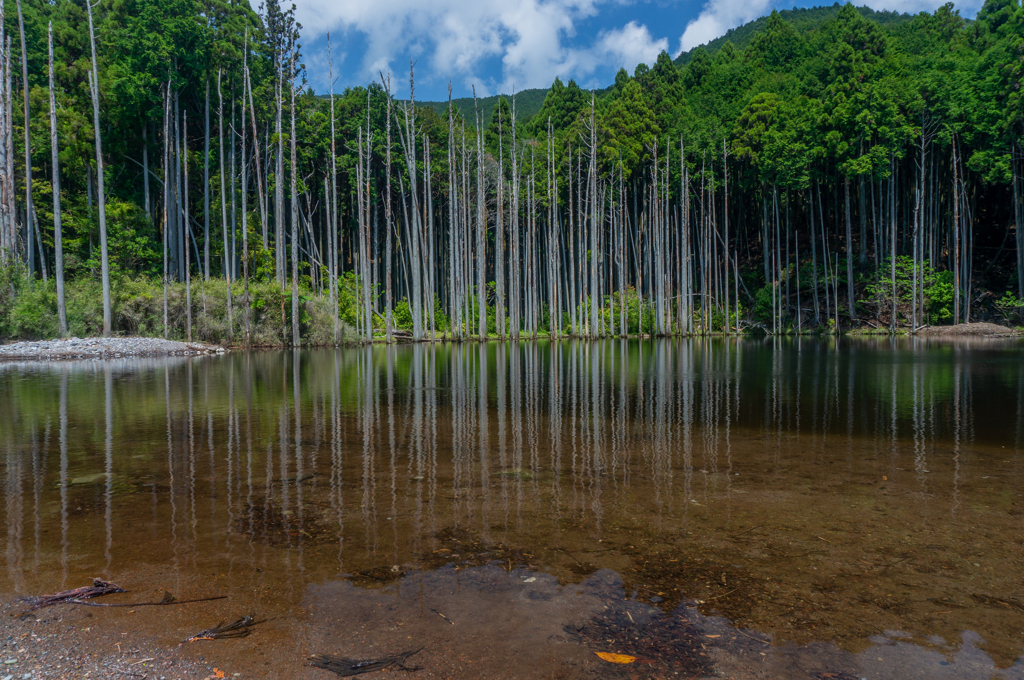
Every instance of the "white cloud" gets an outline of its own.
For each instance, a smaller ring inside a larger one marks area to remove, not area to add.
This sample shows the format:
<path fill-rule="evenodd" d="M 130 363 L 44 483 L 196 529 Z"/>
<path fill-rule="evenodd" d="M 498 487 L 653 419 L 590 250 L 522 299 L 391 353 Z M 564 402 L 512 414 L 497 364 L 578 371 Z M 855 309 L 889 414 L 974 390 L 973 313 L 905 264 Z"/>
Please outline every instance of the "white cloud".
<path fill-rule="evenodd" d="M 377 80 L 379 71 L 396 73 L 393 79 L 404 83 L 409 64 L 401 62 L 410 54 L 416 55 L 418 73 L 426 71 L 435 84 L 450 79 L 467 89 L 475 84 L 479 96 L 494 92 L 548 86 L 555 76 L 581 78 L 602 67 L 633 69 L 640 61 L 653 62 L 659 51 L 668 48 L 667 38 L 655 39 L 646 27 L 633 21 L 620 28 L 603 31 L 588 45 L 574 45 L 578 22 L 597 16 L 600 2 L 613 3 L 623 0 L 434 0 L 425 3 L 417 0 L 298 0 L 297 13 L 306 40 L 314 40 L 330 29 L 337 54 L 344 49 L 343 35 L 356 36 L 366 45 L 361 59 L 351 52 L 343 68 L 335 58 L 335 73 L 344 71 L 348 82 Z M 501 74 L 482 81 L 480 73 L 495 71 L 485 64 L 501 63 Z"/>
<path fill-rule="evenodd" d="M 647 27 L 632 21 L 621 29 L 616 29 L 602 33 L 599 37 L 596 47 L 598 54 L 605 57 L 604 62 L 615 67 L 623 67 L 631 74 L 639 63 L 645 63 L 651 66 L 655 62 L 659 53 L 667 50 L 669 45 L 667 38 L 653 39 Z"/>
<path fill-rule="evenodd" d="M 688 23 L 681 37 L 679 52 L 686 51 L 723 35 L 730 29 L 757 18 L 767 13 L 773 4 L 772 0 L 709 0 L 704 6 L 699 16 Z"/>

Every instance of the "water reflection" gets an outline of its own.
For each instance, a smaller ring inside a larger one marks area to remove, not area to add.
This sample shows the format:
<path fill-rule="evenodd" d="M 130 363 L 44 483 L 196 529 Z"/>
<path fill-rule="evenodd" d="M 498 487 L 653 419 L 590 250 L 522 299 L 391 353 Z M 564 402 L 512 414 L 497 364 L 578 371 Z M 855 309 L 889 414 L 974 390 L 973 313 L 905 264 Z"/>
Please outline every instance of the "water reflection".
<path fill-rule="evenodd" d="M 626 595 L 670 610 L 688 601 L 786 641 L 835 640 L 855 650 L 876 630 L 896 629 L 955 640 L 965 628 L 981 633 L 994 657 L 1006 665 L 1022 652 L 1013 632 L 1024 626 L 1015 558 L 1022 512 L 1020 451 L 1024 437 L 1024 360 L 1020 345 L 772 338 L 759 340 L 557 342 L 369 347 L 334 351 L 234 354 L 218 358 L 0 365 L 0 443 L 4 448 L 6 589 L 20 593 L 54 590 L 97 573 L 116 579 L 127 573 L 181 593 L 214 579 L 233 598 L 280 613 L 301 602 L 307 584 L 345 577 L 360 586 L 385 587 L 443 564 L 544 569 L 563 582 L 576 582 L 605 567 L 622 575 Z M 50 455 L 51 424 L 58 426 L 59 458 Z"/>

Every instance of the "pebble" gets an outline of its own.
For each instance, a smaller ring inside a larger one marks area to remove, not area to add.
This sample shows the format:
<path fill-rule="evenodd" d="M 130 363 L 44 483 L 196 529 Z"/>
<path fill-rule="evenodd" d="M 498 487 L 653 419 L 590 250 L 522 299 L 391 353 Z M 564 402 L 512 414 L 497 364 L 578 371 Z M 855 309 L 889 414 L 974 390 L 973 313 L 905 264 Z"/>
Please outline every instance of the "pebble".
<path fill-rule="evenodd" d="M 120 338 L 109 338 L 95 337 L 82 339 L 74 337 L 65 339 L 18 342 L 0 346 L 0 360 L 11 359 L 57 360 L 113 358 L 131 356 L 188 356 L 226 353 L 225 349 L 221 347 L 202 343 L 189 343 L 153 338 L 132 337 Z"/>

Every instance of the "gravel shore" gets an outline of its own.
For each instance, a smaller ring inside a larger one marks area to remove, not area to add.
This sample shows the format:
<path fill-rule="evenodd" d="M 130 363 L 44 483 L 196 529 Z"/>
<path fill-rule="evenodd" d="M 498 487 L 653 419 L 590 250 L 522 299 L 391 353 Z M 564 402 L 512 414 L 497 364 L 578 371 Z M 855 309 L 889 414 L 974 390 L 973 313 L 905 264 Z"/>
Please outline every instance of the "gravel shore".
<path fill-rule="evenodd" d="M 124 357 L 193 356 L 225 353 L 226 349 L 215 345 L 193 342 L 182 342 L 153 338 L 132 337 L 120 338 L 106 338 L 98 337 L 81 339 L 72 337 L 66 339 L 18 342 L 0 346 L 0 360 L 38 360 L 43 361 L 89 359 L 104 359 Z"/>
<path fill-rule="evenodd" d="M 918 335 L 930 337 L 968 337 L 991 338 L 1021 337 L 1021 333 L 1018 329 L 985 322 L 976 322 L 947 326 L 936 326 L 925 328 L 919 331 Z"/>
<path fill-rule="evenodd" d="M 219 678 L 238 680 L 241 674 L 222 671 L 196 655 L 211 651 L 185 648 L 158 642 L 151 636 L 128 627 L 104 625 L 104 617 L 82 608 L 61 606 L 27 615 L 19 612 L 18 602 L 14 602 L 0 619 L 0 680 L 64 680 L 87 678 L 142 678 L 148 680 L 212 680 Z"/>

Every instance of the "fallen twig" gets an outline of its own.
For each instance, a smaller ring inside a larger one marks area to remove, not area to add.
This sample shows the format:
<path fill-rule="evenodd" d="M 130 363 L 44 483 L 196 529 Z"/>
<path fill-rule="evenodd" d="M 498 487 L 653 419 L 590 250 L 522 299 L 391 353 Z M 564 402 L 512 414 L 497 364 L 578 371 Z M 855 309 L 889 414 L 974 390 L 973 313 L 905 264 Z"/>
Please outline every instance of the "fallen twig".
<path fill-rule="evenodd" d="M 78 603 L 82 600 L 114 593 L 123 593 L 127 591 L 113 583 L 94 577 L 92 586 L 82 587 L 49 595 L 24 597 L 20 600 L 30 604 L 30 611 L 58 604 L 71 603 Z"/>
<path fill-rule="evenodd" d="M 263 621 L 255 621 L 254 616 L 245 616 L 229 624 L 223 624 L 223 622 L 212 628 L 204 630 L 189 638 L 183 641 L 183 643 L 205 640 L 230 639 L 246 637 L 251 633 L 251 627 Z"/>
<path fill-rule="evenodd" d="M 341 677 L 348 677 L 381 670 L 393 666 L 406 671 L 417 671 L 418 667 L 409 668 L 403 664 L 408 658 L 420 652 L 423 648 L 417 649 L 377 659 L 358 660 L 339 656 L 318 654 L 308 657 L 306 665 L 330 671 Z"/>
<path fill-rule="evenodd" d="M 211 597 L 190 599 L 186 600 L 166 599 L 156 602 L 126 603 L 102 603 L 88 602 L 77 600 L 68 600 L 66 603 L 95 607 L 127 607 L 150 606 L 155 606 L 178 605 L 183 604 L 227 599 L 227 596 L 213 596 Z"/>
<path fill-rule="evenodd" d="M 729 595 L 741 589 L 739 587 L 724 593 L 720 594 L 716 596 L 708 598 L 706 601 L 709 601 L 721 598 Z"/>
<path fill-rule="evenodd" d="M 766 641 L 754 636 L 748 634 L 739 629 L 734 629 L 734 631 L 751 639 L 764 644 L 772 644 L 768 641 Z"/>
<path fill-rule="evenodd" d="M 750 527 L 741 532 L 737 534 L 731 535 L 734 539 L 756 529 L 761 528 L 766 525 L 756 525 L 751 527 Z"/>
<path fill-rule="evenodd" d="M 449 623 L 454 626 L 455 625 L 454 621 L 453 621 L 443 614 L 435 609 L 432 609 L 433 612 Z"/>

